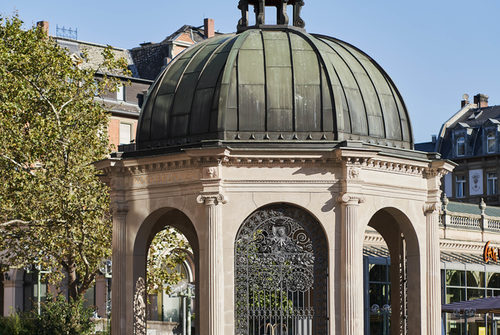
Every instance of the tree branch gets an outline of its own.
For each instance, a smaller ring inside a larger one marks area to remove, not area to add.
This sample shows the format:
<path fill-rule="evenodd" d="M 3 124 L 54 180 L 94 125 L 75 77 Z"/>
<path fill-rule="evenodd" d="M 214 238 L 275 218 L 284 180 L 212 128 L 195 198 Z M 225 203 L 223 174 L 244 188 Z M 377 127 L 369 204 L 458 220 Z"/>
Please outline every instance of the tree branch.
<path fill-rule="evenodd" d="M 27 221 L 19 219 L 14 219 L 1 223 L 0 224 L 0 228 L 9 226 L 14 225 L 20 225 L 31 226 L 35 225 L 40 226 L 44 223 L 67 223 L 67 221 L 63 220 L 55 220 L 51 219 L 41 220 L 35 220 Z"/>
<path fill-rule="evenodd" d="M 58 126 L 61 128 L 61 124 L 59 112 L 52 102 L 50 100 L 45 94 L 42 89 L 37 86 L 34 82 L 30 80 L 23 74 L 19 71 L 12 71 L 13 74 L 17 73 L 18 75 L 17 76 L 22 78 L 23 79 L 37 91 L 40 96 L 50 107 L 55 115 Z M 64 103 L 63 106 L 67 105 L 69 103 L 74 99 L 72 97 L 68 102 Z"/>
<path fill-rule="evenodd" d="M 20 163 L 15 160 L 4 154 L 1 154 L 0 157 L 10 162 L 18 167 L 23 171 L 31 175 L 31 176 L 35 176 L 35 174 L 32 169 Z"/>

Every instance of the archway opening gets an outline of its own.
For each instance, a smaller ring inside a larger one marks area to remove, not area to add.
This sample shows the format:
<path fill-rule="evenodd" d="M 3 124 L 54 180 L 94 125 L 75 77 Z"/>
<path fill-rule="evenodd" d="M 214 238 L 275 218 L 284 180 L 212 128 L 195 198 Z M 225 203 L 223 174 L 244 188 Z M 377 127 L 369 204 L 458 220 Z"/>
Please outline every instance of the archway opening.
<path fill-rule="evenodd" d="M 192 248 L 187 239 L 180 231 L 172 227 L 168 226 L 154 236 L 148 251 L 147 262 L 147 318 L 150 328 L 155 328 L 159 331 L 165 331 L 173 334 L 190 335 L 196 333 L 194 322 L 195 314 L 194 310 L 195 304 L 195 275 L 194 258 Z"/>
<path fill-rule="evenodd" d="M 326 237 L 319 223 L 305 210 L 285 204 L 275 204 L 258 209 L 243 222 L 237 235 L 235 245 L 235 335 L 327 335 L 328 265 L 327 255 L 328 251 Z"/>
<path fill-rule="evenodd" d="M 199 282 L 197 275 L 199 268 L 199 251 L 197 234 L 189 218 L 180 211 L 173 209 L 164 209 L 152 214 L 142 225 L 137 235 L 134 250 L 134 329 L 137 334 L 146 334 L 146 328 L 150 332 L 184 335 L 194 335 L 199 334 L 199 300 L 197 296 L 199 289 Z"/>
<path fill-rule="evenodd" d="M 365 326 L 364 333 L 372 335 L 393 335 L 418 333 L 420 326 L 420 263 L 417 239 L 411 224 L 404 214 L 397 210 L 389 208 L 377 212 L 371 219 L 365 232 L 365 240 L 363 250 L 364 282 L 364 321 Z"/>

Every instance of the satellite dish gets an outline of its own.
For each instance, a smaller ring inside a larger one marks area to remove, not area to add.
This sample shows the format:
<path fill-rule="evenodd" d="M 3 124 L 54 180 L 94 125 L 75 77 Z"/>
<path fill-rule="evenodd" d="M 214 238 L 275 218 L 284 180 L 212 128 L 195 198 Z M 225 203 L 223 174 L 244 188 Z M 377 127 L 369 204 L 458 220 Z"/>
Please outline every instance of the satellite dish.
<path fill-rule="evenodd" d="M 463 94 L 463 100 L 468 100 L 469 99 L 469 95 L 467 94 Z"/>

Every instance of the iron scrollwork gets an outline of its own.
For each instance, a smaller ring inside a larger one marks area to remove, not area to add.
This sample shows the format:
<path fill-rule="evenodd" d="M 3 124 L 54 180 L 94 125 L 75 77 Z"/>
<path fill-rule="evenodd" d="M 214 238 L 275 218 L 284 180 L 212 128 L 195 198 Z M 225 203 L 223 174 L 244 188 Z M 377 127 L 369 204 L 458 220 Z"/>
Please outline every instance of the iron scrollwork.
<path fill-rule="evenodd" d="M 271 206 L 254 212 L 243 224 L 237 237 L 235 245 L 236 335 L 299 335 L 326 334 L 326 261 L 323 255 L 327 250 L 323 233 L 312 217 L 303 211 L 287 205 Z"/>
<path fill-rule="evenodd" d="M 136 287 L 134 297 L 133 305 L 134 317 L 134 335 L 146 335 L 146 284 L 144 278 L 139 277 L 136 283 Z"/>

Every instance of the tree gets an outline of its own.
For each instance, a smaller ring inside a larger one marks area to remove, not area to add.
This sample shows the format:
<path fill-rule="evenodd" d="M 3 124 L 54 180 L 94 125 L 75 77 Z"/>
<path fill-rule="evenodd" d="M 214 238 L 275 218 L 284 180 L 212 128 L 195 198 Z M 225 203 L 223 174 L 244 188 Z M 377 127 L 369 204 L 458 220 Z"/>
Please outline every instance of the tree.
<path fill-rule="evenodd" d="M 92 284 L 104 260 L 111 256 L 111 229 L 108 188 L 100 181 L 92 162 L 105 158 L 109 151 L 107 130 L 108 116 L 105 108 L 95 96 L 116 90 L 119 80 L 111 74 L 128 75 L 125 59 L 115 59 L 109 47 L 103 51 L 103 63 L 97 68 L 88 67 L 86 56 L 72 57 L 41 30 L 35 27 L 27 30 L 22 30 L 22 22 L 17 15 L 10 18 L 0 17 L 0 249 L 4 252 L 2 257 L 15 267 L 35 267 L 52 271 L 46 276 L 50 283 L 57 284 L 67 275 L 69 296 L 75 299 L 80 298 Z"/>
<path fill-rule="evenodd" d="M 172 286 L 177 284 L 184 279 L 183 274 L 176 269 L 186 258 L 187 253 L 192 253 L 192 249 L 184 235 L 180 232 L 173 228 L 167 227 L 154 236 L 148 252 L 147 263 L 147 286 L 148 294 L 157 294 L 164 291 L 168 294 L 171 293 Z"/>

